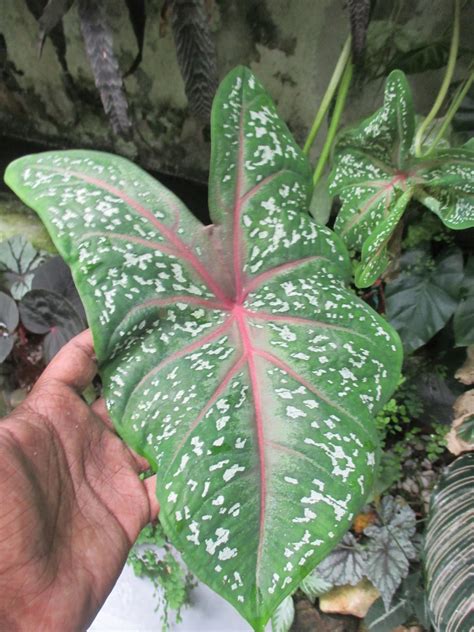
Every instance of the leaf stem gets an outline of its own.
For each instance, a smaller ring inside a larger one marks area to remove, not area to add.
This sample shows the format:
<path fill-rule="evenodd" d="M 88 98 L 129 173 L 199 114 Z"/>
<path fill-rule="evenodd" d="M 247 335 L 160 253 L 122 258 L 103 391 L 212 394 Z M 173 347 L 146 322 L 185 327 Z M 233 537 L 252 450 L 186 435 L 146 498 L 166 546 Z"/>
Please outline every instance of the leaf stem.
<path fill-rule="evenodd" d="M 460 18 L 460 0 L 454 0 L 454 8 L 453 29 L 449 54 L 448 61 L 443 81 L 436 99 L 430 111 L 418 129 L 415 138 L 415 153 L 418 158 L 422 155 L 422 144 L 425 133 L 430 124 L 436 116 L 447 94 L 454 72 L 459 46 Z"/>
<path fill-rule="evenodd" d="M 445 116 L 443 122 L 436 135 L 432 143 L 424 155 L 430 154 L 436 147 L 446 132 L 448 127 L 466 95 L 474 80 L 474 68 L 465 80 L 464 84 L 458 92 L 454 99 Z"/>
<path fill-rule="evenodd" d="M 333 114 L 331 120 L 326 139 L 313 176 L 313 188 L 317 184 L 324 170 L 337 130 L 346 100 L 352 76 L 353 67 L 352 62 L 348 60 L 345 67 L 344 72 L 342 76 L 337 95 Z"/>
<path fill-rule="evenodd" d="M 304 146 L 303 153 L 308 154 L 312 146 L 326 114 L 335 93 L 340 80 L 346 66 L 347 62 L 350 57 L 351 47 L 351 38 L 350 35 L 347 39 L 341 52 L 327 88 L 317 112 L 309 134 Z"/>

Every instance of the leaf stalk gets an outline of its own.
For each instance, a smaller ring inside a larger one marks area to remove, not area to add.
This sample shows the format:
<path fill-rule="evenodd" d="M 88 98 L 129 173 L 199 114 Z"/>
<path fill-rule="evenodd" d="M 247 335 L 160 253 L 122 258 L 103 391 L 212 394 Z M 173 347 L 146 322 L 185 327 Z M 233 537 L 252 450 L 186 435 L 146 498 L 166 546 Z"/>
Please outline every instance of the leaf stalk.
<path fill-rule="evenodd" d="M 351 35 L 346 40 L 346 41 L 338 59 L 337 63 L 317 112 L 309 134 L 304 146 L 303 151 L 307 156 L 312 146 L 333 98 L 343 73 L 351 54 Z"/>
<path fill-rule="evenodd" d="M 453 28 L 449 56 L 444 78 L 436 99 L 430 111 L 418 129 L 415 138 L 415 155 L 420 158 L 422 154 L 422 144 L 426 131 L 438 112 L 446 97 L 454 72 L 459 46 L 460 20 L 460 0 L 454 0 L 454 9 Z"/>

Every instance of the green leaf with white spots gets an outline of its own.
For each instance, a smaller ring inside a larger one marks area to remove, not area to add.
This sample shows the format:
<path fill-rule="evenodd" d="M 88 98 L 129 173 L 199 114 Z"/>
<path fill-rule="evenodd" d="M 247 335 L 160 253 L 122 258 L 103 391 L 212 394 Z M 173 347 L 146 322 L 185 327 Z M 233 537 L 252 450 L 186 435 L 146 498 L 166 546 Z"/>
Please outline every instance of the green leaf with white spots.
<path fill-rule="evenodd" d="M 358 287 L 367 287 L 373 284 L 389 265 L 390 261 L 390 255 L 388 251 L 388 244 L 412 196 L 412 192 L 410 189 L 399 197 L 388 217 L 377 224 L 373 232 L 365 241 L 362 248 L 361 260 L 356 269 L 355 274 L 355 282 Z"/>
<path fill-rule="evenodd" d="M 474 513 L 474 453 L 469 452 L 460 456 L 446 469 L 433 493 L 431 500 L 425 539 L 424 561 L 427 586 L 428 605 L 434 629 L 440 632 L 451 632 L 473 629 L 474 619 L 472 607 L 472 573 L 474 566 L 474 546 L 472 526 L 472 520 Z"/>
<path fill-rule="evenodd" d="M 7 170 L 6 181 L 44 220 L 62 257 L 69 263 L 91 326 L 109 413 L 120 435 L 159 472 L 160 522 L 192 571 L 237 608 L 256 630 L 261 630 L 278 606 L 341 538 L 370 491 L 377 459 L 377 435 L 373 417 L 397 385 L 401 361 L 400 342 L 389 325 L 345 287 L 351 271 L 343 242 L 328 229 L 315 223 L 307 213 L 311 191 L 311 169 L 261 85 L 247 69 L 238 68 L 224 79 L 213 105 L 210 191 L 211 226 L 203 227 L 177 198 L 156 181 L 124 159 L 97 152 L 73 151 L 40 154 L 15 161 Z"/>
<path fill-rule="evenodd" d="M 451 229 L 462 229 L 474 226 L 474 152 L 468 143 L 461 148 L 436 150 L 422 158 L 415 158 L 411 153 L 415 121 L 409 84 L 401 71 L 393 71 L 387 79 L 383 107 L 359 125 L 343 133 L 335 149 L 334 167 L 329 177 L 329 193 L 341 197 L 342 206 L 335 223 L 335 229 L 349 248 L 361 254 L 355 280 L 357 287 L 368 287 L 386 270 L 390 262 L 386 247 L 389 237 L 395 231 L 412 194 L 439 217 Z"/>

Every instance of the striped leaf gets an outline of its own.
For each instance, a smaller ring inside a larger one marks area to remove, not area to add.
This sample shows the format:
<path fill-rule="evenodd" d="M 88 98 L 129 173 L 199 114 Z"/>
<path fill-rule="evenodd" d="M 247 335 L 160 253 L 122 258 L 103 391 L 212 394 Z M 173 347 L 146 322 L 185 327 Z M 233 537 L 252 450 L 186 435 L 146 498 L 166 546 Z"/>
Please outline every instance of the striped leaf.
<path fill-rule="evenodd" d="M 412 194 L 439 217 L 451 229 L 464 229 L 474 226 L 474 149 L 468 144 L 460 148 L 435 151 L 420 160 L 411 154 L 415 117 L 409 85 L 403 73 L 396 69 L 387 78 L 383 107 L 359 125 L 343 133 L 336 147 L 334 168 L 330 176 L 329 191 L 331 195 L 340 195 L 342 207 L 335 224 L 335 230 L 341 235 L 347 246 L 361 254 L 361 260 L 356 272 L 355 283 L 360 287 L 368 287 L 386 270 L 390 262 L 388 249 L 389 241 L 401 219 Z"/>
<path fill-rule="evenodd" d="M 474 624 L 474 616 L 472 608 L 472 597 L 474 558 L 474 536 L 472 528 L 474 513 L 474 453 L 470 452 L 459 457 L 449 466 L 439 482 L 432 496 L 425 540 L 425 568 L 427 583 L 428 604 L 434 628 L 438 632 L 448 632 L 473 630 Z"/>
<path fill-rule="evenodd" d="M 401 360 L 400 342 L 392 328 L 344 286 L 349 273 L 348 256 L 341 241 L 327 228 L 315 224 L 307 213 L 311 189 L 310 167 L 277 113 L 272 102 L 250 71 L 239 67 L 223 81 L 213 106 L 210 206 L 214 226 L 203 227 L 173 194 L 128 161 L 107 154 L 81 151 L 53 152 L 20 159 L 8 167 L 6 180 L 25 202 L 35 208 L 51 232 L 57 248 L 70 265 L 92 328 L 108 409 L 120 435 L 159 470 L 158 496 L 162 526 L 193 572 L 236 607 L 257 630 L 261 630 L 279 604 L 338 542 L 363 504 L 372 484 L 377 457 L 377 437 L 373 416 L 397 385 Z"/>

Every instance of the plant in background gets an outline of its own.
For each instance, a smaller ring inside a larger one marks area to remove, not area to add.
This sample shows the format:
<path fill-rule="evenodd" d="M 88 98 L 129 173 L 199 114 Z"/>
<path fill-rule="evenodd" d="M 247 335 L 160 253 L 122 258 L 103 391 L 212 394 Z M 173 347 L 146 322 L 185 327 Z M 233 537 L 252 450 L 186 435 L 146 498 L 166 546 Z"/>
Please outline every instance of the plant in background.
<path fill-rule="evenodd" d="M 170 610 L 175 611 L 176 623 L 181 621 L 181 609 L 188 605 L 190 592 L 194 586 L 193 576 L 182 566 L 173 553 L 161 525 L 158 523 L 154 525 L 148 525 L 141 533 L 128 557 L 128 562 L 138 577 L 148 578 L 152 583 L 159 600 L 157 605 L 163 609 L 162 616 L 163 631 L 169 630 L 169 622 Z"/>
<path fill-rule="evenodd" d="M 211 228 L 200 225 L 171 193 L 126 160 L 101 153 L 81 151 L 47 153 L 18 160 L 7 169 L 6 181 L 43 219 L 59 251 L 70 265 L 92 328 L 108 409 L 119 433 L 160 472 L 160 523 L 193 572 L 232 603 L 260 631 L 277 606 L 334 546 L 364 502 L 372 484 L 377 457 L 377 434 L 372 416 L 386 402 L 398 380 L 401 356 L 397 334 L 374 312 L 345 286 L 350 270 L 344 244 L 327 228 L 318 226 L 301 210 L 308 207 L 312 187 L 309 166 L 260 84 L 247 69 L 237 68 L 222 82 L 213 108 L 210 189 Z"/>
<path fill-rule="evenodd" d="M 178 62 L 183 78 L 191 112 L 204 124 L 208 125 L 213 97 L 217 87 L 217 66 L 215 45 L 211 35 L 209 21 L 204 0 L 166 0 L 162 8 L 162 20 L 167 20 L 170 16 L 177 53 Z M 128 105 L 118 61 L 113 49 L 113 37 L 103 4 L 98 0 L 77 0 L 80 25 L 86 51 L 105 112 L 115 133 L 128 136 L 133 128 L 128 112 Z M 61 21 L 74 4 L 74 0 L 27 0 L 28 7 L 38 21 L 39 31 L 39 49 L 40 55 L 46 37 L 50 36 L 66 76 L 71 82 L 66 59 L 66 41 Z M 141 62 L 145 35 L 146 17 L 146 4 L 144 0 L 125 0 L 138 48 L 137 55 L 127 74 L 134 72 Z"/>

